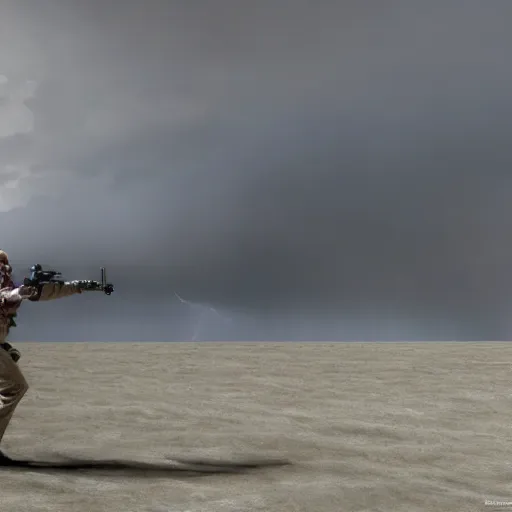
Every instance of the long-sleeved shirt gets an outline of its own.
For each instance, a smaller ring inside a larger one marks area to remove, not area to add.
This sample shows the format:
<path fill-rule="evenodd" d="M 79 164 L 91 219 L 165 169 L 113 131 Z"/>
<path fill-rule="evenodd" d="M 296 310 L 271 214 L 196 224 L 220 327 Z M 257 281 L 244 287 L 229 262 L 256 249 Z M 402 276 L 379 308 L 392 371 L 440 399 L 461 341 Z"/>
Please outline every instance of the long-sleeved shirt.
<path fill-rule="evenodd" d="M 16 288 L 6 288 L 0 289 L 0 343 L 4 342 L 7 337 L 11 323 L 11 317 L 16 314 L 18 309 L 24 300 L 39 301 L 53 300 L 81 293 L 82 291 L 76 283 L 68 282 L 51 282 L 41 286 L 41 288 L 22 285 Z"/>

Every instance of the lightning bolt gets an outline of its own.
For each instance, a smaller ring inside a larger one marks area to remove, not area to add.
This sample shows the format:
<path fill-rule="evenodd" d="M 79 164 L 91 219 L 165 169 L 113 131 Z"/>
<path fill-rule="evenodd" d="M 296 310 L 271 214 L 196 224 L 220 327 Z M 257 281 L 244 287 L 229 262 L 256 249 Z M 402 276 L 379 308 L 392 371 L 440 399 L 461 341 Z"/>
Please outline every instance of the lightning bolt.
<path fill-rule="evenodd" d="M 174 294 L 179 301 L 183 304 L 185 304 L 194 310 L 195 309 L 198 313 L 198 318 L 193 331 L 192 341 L 197 341 L 199 335 L 204 321 L 205 315 L 209 312 L 213 313 L 225 322 L 231 323 L 231 318 L 225 317 L 219 313 L 216 309 L 211 306 L 198 303 L 194 303 L 184 299 L 175 291 Z"/>

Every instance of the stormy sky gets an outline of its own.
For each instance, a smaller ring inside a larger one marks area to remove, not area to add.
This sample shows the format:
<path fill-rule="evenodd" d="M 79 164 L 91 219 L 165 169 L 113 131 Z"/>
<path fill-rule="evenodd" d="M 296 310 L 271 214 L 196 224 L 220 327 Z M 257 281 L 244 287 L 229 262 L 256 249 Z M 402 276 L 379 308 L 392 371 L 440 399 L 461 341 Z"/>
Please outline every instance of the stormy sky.
<path fill-rule="evenodd" d="M 93 293 L 50 303 L 23 305 L 11 340 L 385 340 L 500 340 L 512 338 L 512 92 L 512 3 L 506 0 L 381 1 L 229 0 L 1 0 L 0 15 L 0 247 L 8 252 L 19 278 L 35 261 L 63 271 L 66 278 L 97 278 L 102 264 L 117 288 L 111 297 Z"/>

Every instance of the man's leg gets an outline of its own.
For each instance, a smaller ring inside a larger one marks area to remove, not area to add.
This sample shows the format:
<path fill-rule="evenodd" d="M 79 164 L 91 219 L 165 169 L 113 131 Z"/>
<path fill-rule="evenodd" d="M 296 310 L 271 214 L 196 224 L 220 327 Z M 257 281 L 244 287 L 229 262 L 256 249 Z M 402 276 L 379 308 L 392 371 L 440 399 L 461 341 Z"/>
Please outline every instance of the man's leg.
<path fill-rule="evenodd" d="M 8 426 L 16 407 L 28 390 L 28 385 L 18 366 L 4 349 L 0 347 L 0 443 Z"/>

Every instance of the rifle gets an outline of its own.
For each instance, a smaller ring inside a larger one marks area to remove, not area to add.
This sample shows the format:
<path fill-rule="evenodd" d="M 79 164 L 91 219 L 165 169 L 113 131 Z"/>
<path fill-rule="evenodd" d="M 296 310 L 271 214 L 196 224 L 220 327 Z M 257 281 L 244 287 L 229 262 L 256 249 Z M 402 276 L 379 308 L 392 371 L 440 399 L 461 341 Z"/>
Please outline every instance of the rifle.
<path fill-rule="evenodd" d="M 57 279 L 62 275 L 61 272 L 53 270 L 44 270 L 40 264 L 35 264 L 30 269 L 30 276 L 24 278 L 24 286 L 40 286 L 52 282 L 64 283 L 61 279 Z M 102 291 L 107 295 L 111 295 L 114 290 L 113 284 L 107 282 L 105 267 L 101 267 L 101 282 L 93 281 L 76 281 L 84 290 L 97 291 Z"/>
<path fill-rule="evenodd" d="M 44 270 L 40 264 L 35 264 L 30 269 L 30 273 L 29 277 L 25 277 L 23 285 L 33 287 L 40 287 L 45 284 L 52 282 L 56 282 L 63 283 L 64 281 L 60 280 L 61 273 L 54 270 Z M 103 291 L 106 295 L 110 295 L 114 290 L 113 284 L 107 282 L 105 267 L 101 267 L 101 282 L 88 280 L 71 281 L 82 290 L 99 291 Z M 21 356 L 20 352 L 5 341 L 0 342 L 0 347 L 7 351 L 13 361 L 17 362 Z M 14 313 L 8 316 L 9 323 L 7 327 L 7 333 L 12 327 L 16 327 L 15 319 L 18 314 Z"/>

